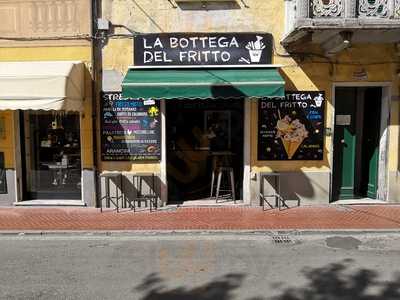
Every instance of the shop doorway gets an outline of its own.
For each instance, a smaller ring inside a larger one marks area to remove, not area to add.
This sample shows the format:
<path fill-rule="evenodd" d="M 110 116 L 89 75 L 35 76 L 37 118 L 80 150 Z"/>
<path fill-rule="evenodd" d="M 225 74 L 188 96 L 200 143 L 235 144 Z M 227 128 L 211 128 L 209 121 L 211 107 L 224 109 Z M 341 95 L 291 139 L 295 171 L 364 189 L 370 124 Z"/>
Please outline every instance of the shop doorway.
<path fill-rule="evenodd" d="M 61 199 L 65 200 L 74 199 L 81 199 L 81 157 L 80 134 L 80 122 L 79 113 L 64 112 L 56 111 L 49 112 L 45 111 L 20 111 L 20 124 L 23 198 L 25 200 L 42 200 Z"/>
<path fill-rule="evenodd" d="M 335 121 L 334 136 L 333 169 L 332 200 L 357 199 L 364 198 L 377 199 L 378 183 L 379 156 L 381 135 L 382 87 L 337 87 L 335 90 Z"/>
<path fill-rule="evenodd" d="M 227 159 L 233 169 L 236 200 L 243 198 L 243 160 L 244 138 L 244 99 L 228 100 L 215 99 L 205 100 L 166 100 L 166 132 L 168 199 L 168 204 L 181 204 L 185 201 L 192 200 L 203 200 L 210 199 L 211 176 L 215 161 L 215 155 L 219 153 L 228 153 Z"/>

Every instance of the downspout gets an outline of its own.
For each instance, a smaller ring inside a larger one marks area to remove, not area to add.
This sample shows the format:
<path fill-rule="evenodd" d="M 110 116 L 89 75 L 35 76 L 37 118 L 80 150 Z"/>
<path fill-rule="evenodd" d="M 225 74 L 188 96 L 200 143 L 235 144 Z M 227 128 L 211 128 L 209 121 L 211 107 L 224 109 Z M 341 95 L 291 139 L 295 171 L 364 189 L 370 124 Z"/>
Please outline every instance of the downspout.
<path fill-rule="evenodd" d="M 98 207 L 99 205 L 99 196 L 100 194 L 98 180 L 99 176 L 98 171 L 98 162 L 97 127 L 97 120 L 99 95 L 98 91 L 100 91 L 101 85 L 101 67 L 99 67 L 99 63 L 101 63 L 101 50 L 99 42 L 99 39 L 97 39 L 97 19 L 100 12 L 100 7 L 98 4 L 98 0 L 92 0 L 92 11 L 91 9 L 92 17 L 92 69 L 93 73 L 92 92 L 92 132 L 93 154 L 93 170 L 94 174 L 95 194 L 94 196 L 95 200 L 95 206 Z"/>

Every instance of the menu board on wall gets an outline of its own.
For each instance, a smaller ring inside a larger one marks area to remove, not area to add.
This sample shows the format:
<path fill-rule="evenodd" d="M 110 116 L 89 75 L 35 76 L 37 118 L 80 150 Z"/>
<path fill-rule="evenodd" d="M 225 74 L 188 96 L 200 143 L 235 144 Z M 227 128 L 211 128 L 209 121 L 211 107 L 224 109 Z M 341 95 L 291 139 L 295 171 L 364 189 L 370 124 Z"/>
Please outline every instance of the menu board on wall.
<path fill-rule="evenodd" d="M 285 99 L 260 99 L 259 103 L 258 126 L 258 160 L 323 160 L 325 95 L 325 92 L 315 91 L 300 91 L 298 92 L 286 92 Z"/>
<path fill-rule="evenodd" d="M 229 66 L 236 65 L 243 65 L 247 66 L 256 65 L 271 64 L 272 50 L 272 35 L 268 33 L 158 33 L 156 34 L 146 34 L 135 36 L 134 41 L 134 66 L 141 66 L 202 66 L 225 65 Z"/>
<path fill-rule="evenodd" d="M 101 121 L 101 138 L 102 150 L 101 155 L 103 161 L 132 161 L 141 160 L 145 161 L 161 159 L 161 131 L 160 104 L 158 100 L 146 99 L 123 99 L 120 92 L 102 92 Z"/>

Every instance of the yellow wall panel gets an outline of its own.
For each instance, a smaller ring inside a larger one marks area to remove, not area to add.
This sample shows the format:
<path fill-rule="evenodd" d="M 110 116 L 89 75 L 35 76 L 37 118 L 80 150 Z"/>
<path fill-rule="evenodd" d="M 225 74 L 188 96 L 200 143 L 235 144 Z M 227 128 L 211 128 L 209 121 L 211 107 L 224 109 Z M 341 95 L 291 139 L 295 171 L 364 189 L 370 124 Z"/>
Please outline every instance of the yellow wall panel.
<path fill-rule="evenodd" d="M 9 111 L 0 111 L 0 118 L 4 121 L 4 125 L 5 133 L 3 137 L 0 137 L 0 152 L 4 152 L 5 164 L 5 168 L 14 168 L 15 165 L 14 160 L 14 127 L 13 112 Z"/>
<path fill-rule="evenodd" d="M 15 48 L 0 48 L 0 61 L 41 61 L 64 60 L 79 60 L 88 62 L 91 61 L 91 47 L 86 46 L 78 47 L 70 47 L 67 46 L 63 47 L 49 47 Z"/>

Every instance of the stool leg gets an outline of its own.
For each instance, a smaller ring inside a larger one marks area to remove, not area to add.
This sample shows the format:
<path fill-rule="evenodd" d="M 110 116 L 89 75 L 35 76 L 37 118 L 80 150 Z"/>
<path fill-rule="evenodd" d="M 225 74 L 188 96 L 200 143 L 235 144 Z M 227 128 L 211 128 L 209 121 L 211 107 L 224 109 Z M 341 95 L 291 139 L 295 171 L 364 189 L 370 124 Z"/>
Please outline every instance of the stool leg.
<path fill-rule="evenodd" d="M 278 179 L 276 175 L 274 178 L 274 182 L 275 198 L 275 202 L 276 200 L 275 206 L 278 206 L 279 210 L 280 208 L 280 203 L 279 194 L 280 196 L 278 189 Z"/>
<path fill-rule="evenodd" d="M 156 188 L 155 185 L 155 176 L 153 172 L 152 177 L 152 190 L 151 192 L 153 196 L 154 194 L 154 198 L 153 198 L 156 211 L 158 208 L 158 200 L 157 195 L 155 189 Z"/>
<path fill-rule="evenodd" d="M 140 180 L 140 197 L 143 197 L 143 177 L 140 176 L 139 182 Z M 148 199 L 144 198 L 145 207 L 147 208 L 148 204 L 147 200 Z"/>
<path fill-rule="evenodd" d="M 264 177 L 260 175 L 260 179 L 259 177 L 260 183 L 260 194 L 262 201 L 263 212 L 265 210 L 265 206 L 264 191 Z"/>
<path fill-rule="evenodd" d="M 133 212 L 136 212 L 136 203 L 135 203 L 139 197 L 139 177 L 136 176 L 135 178 L 134 176 L 134 180 L 136 178 L 136 183 L 134 184 L 136 192 L 135 193 L 135 198 L 133 200 Z M 138 200 L 138 207 L 140 203 L 139 202 Z"/>
<path fill-rule="evenodd" d="M 121 173 L 121 206 L 122 208 L 126 208 L 126 201 L 125 194 L 123 186 L 124 185 L 123 181 L 124 183 L 124 179 Z"/>
<path fill-rule="evenodd" d="M 100 206 L 100 211 L 102 214 L 102 207 L 103 197 L 101 195 L 101 185 L 102 187 L 101 180 L 101 176 L 100 179 L 100 198 L 99 196 L 100 200 L 99 198 L 100 202 L 99 204 Z"/>
<path fill-rule="evenodd" d="M 231 190 L 232 196 L 234 203 L 236 203 L 235 190 L 234 174 L 232 169 L 230 170 L 230 174 Z"/>
<path fill-rule="evenodd" d="M 118 214 L 119 211 L 119 196 L 117 183 L 115 183 L 116 193 L 116 208 Z"/>
<path fill-rule="evenodd" d="M 215 173 L 215 170 L 212 171 L 211 185 L 210 198 L 211 198 L 213 197 L 214 189 Z"/>
<path fill-rule="evenodd" d="M 133 211 L 136 212 L 136 204 L 135 204 L 137 196 L 137 188 L 135 186 L 135 176 L 132 177 L 132 182 L 133 188 L 135 191 L 135 196 L 134 194 L 132 201 L 133 199 Z M 131 208 L 132 210 L 132 206 L 131 204 Z"/>
<path fill-rule="evenodd" d="M 276 177 L 276 192 L 278 203 L 278 209 L 281 210 L 281 199 L 280 192 L 279 183 L 279 179 L 280 178 Z"/>
<path fill-rule="evenodd" d="M 149 204 L 150 212 L 152 212 L 152 206 L 153 202 L 152 204 L 153 200 L 152 198 L 149 198 Z M 151 194 L 151 190 L 150 192 L 151 187 L 149 185 L 149 192 L 147 193 Z M 147 200 L 146 201 L 147 203 Z"/>
<path fill-rule="evenodd" d="M 105 191 L 106 207 L 108 207 L 109 209 L 110 205 L 110 182 L 109 178 L 105 178 Z"/>
<path fill-rule="evenodd" d="M 219 171 L 218 174 L 217 184 L 216 197 L 216 202 L 218 202 L 219 195 L 221 183 L 222 175 L 222 171 Z"/>
<path fill-rule="evenodd" d="M 141 199 L 140 199 L 142 196 L 142 183 L 141 178 L 139 175 L 137 178 L 137 195 L 138 203 L 138 207 L 141 207 L 142 203 L 141 205 Z"/>
<path fill-rule="evenodd" d="M 277 196 L 278 202 L 278 209 L 281 210 L 281 198 L 280 200 L 279 196 Z"/>

